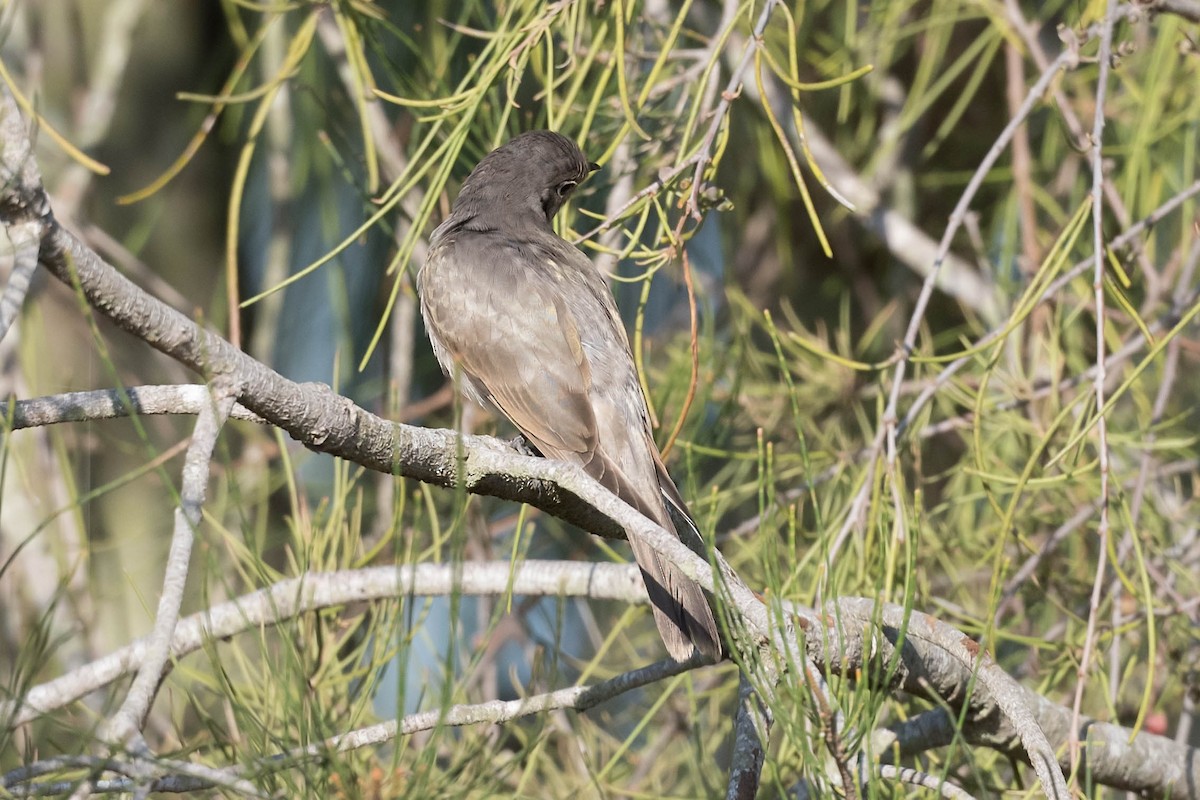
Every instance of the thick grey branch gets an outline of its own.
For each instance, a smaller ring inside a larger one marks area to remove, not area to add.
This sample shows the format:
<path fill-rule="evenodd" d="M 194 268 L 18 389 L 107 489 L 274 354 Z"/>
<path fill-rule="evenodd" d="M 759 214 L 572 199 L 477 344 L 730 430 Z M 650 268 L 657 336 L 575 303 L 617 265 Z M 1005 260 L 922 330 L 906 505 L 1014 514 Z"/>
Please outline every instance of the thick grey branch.
<path fill-rule="evenodd" d="M 761 781 L 761 773 L 773 718 L 770 711 L 743 673 L 739 682 L 737 714 L 735 719 L 733 753 L 731 761 L 730 775 L 726 791 L 726 800 L 752 800 L 757 796 Z"/>

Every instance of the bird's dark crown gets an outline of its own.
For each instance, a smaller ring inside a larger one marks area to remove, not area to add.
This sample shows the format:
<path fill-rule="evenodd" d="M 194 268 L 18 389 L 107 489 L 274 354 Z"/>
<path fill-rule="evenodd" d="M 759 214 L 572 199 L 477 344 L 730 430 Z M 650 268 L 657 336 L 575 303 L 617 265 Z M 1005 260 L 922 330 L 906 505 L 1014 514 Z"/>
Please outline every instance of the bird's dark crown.
<path fill-rule="evenodd" d="M 521 134 L 490 153 L 476 167 L 463 184 L 451 215 L 467 229 L 490 229 L 531 225 L 548 229 L 550 221 L 578 185 L 597 165 L 590 162 L 572 140 L 549 130 L 536 130 Z"/>

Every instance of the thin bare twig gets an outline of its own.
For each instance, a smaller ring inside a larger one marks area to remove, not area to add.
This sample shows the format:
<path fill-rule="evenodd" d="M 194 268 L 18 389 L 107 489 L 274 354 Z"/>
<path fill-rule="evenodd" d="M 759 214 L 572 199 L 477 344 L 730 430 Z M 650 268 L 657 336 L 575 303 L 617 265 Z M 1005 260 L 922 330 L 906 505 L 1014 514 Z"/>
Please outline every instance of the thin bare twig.
<path fill-rule="evenodd" d="M 207 387 L 197 384 L 155 385 L 116 389 L 73 392 L 15 401 L 12 406 L 11 427 L 12 431 L 56 424 L 121 418 L 139 415 L 196 415 L 211 403 L 211 395 Z M 265 420 L 236 403 L 230 413 L 230 418 L 261 423 Z"/>
<path fill-rule="evenodd" d="M 218 380 L 213 386 L 211 401 L 201 409 L 185 459 L 179 505 L 176 510 L 172 540 L 152 636 L 143 661 L 123 704 L 101 729 L 100 738 L 113 744 L 139 739 L 168 659 L 186 583 L 195 531 L 206 494 L 210 463 L 219 432 L 233 405 L 239 387 Z"/>
<path fill-rule="evenodd" d="M 954 800 L 974 800 L 973 796 L 959 787 L 933 775 L 910 768 L 881 763 L 876 769 L 881 778 L 891 779 L 936 791 L 944 797 Z"/>
<path fill-rule="evenodd" d="M 1104 184 L 1102 146 L 1105 123 L 1105 104 L 1112 52 L 1112 38 L 1117 4 L 1115 0 L 1107 0 L 1106 14 L 1102 23 L 1098 57 L 1099 69 L 1092 133 L 1092 154 L 1093 279 L 1096 350 L 1094 389 L 1097 413 L 1096 429 L 1100 479 L 1099 516 L 1096 547 L 1097 563 L 1090 603 L 1085 637 L 1077 673 L 1073 704 L 1072 735 L 1069 743 L 1072 781 L 1076 779 L 1079 756 L 1078 721 L 1092 653 L 1095 645 L 1096 626 L 1108 557 L 1110 456 L 1105 411 L 1105 384 L 1107 376 L 1105 357 L 1105 298 L 1104 289 L 1105 251 L 1103 230 Z"/>
<path fill-rule="evenodd" d="M 721 93 L 721 99 L 713 113 L 714 117 L 702 141 L 698 152 L 701 157 L 697 160 L 692 178 L 692 184 L 685 210 L 697 223 L 702 219 L 699 200 L 703 185 L 703 177 L 704 171 L 711 161 L 711 153 L 718 131 L 732 103 L 741 92 L 741 86 L 744 75 L 752 62 L 759 45 L 759 40 L 764 34 L 771 15 L 780 0 L 766 0 L 753 29 L 752 40 L 748 42 L 741 59 L 731 73 L 730 79 L 725 88 Z"/>

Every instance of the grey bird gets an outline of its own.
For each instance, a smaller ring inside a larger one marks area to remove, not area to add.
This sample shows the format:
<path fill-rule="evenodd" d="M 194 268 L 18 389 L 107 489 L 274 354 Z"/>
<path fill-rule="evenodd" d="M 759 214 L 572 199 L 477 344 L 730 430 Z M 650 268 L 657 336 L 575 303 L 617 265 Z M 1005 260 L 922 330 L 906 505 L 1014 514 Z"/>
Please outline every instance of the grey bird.
<path fill-rule="evenodd" d="M 654 444 L 648 410 L 624 327 L 608 285 L 587 256 L 553 232 L 550 222 L 581 181 L 597 168 L 569 138 L 547 130 L 521 134 L 485 157 L 466 179 L 447 219 L 432 234 L 428 255 L 417 280 L 423 318 L 437 358 L 448 375 L 458 374 L 466 394 L 482 404 L 497 407 L 544 457 L 578 464 L 594 479 L 702 555 L 704 543 Z M 682 662 L 696 649 L 717 661 L 722 649 L 713 613 L 700 586 L 635 535 L 627 536 L 642 575 L 662 639 L 671 657 Z"/>

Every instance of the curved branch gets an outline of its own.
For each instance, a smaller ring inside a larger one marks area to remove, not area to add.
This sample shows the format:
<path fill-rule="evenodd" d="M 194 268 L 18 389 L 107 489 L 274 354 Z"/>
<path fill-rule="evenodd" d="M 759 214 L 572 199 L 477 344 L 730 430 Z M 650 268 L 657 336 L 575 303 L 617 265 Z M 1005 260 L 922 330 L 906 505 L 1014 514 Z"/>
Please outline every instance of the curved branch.
<path fill-rule="evenodd" d="M 872 667 L 900 659 L 889 688 L 939 700 L 949 706 L 913 718 L 917 730 L 900 729 L 894 734 L 904 756 L 949 745 L 957 736 L 1023 760 L 1029 758 L 1014 726 L 1005 717 L 989 686 L 996 682 L 972 677 L 973 656 L 953 652 L 970 640 L 950 626 L 918 613 L 912 616 L 902 648 L 895 650 L 904 609 L 863 598 L 844 598 L 830 603 L 820 617 L 810 609 L 795 609 L 807 631 L 808 654 L 820 669 L 855 678 Z M 437 564 L 387 566 L 307 575 L 289 579 L 182 619 L 176 627 L 170 653 L 176 660 L 202 648 L 204 643 L 282 623 L 301 614 L 325 608 L 381 600 L 453 594 L 584 597 L 636 604 L 646 603 L 635 565 L 529 561 L 514 569 L 508 561 L 470 563 L 468 568 Z M 1089 744 L 1085 752 L 1104 753 L 1104 758 L 1091 758 L 1086 766 L 1096 782 L 1158 797 L 1200 797 L 1193 776 L 1200 775 L 1200 751 L 1145 732 L 1133 737 L 1128 729 L 1084 718 L 1080 738 Z M 20 704 L 0 704 L 0 717 L 21 725 L 62 707 L 135 671 L 144 657 L 149 639 L 141 639 L 73 672 L 32 688 Z M 1072 711 L 1014 683 L 1016 695 L 1009 699 L 1029 708 L 1055 750 L 1064 753 Z M 971 707 L 962 727 L 952 715 L 966 703 Z M 761 709 L 745 718 L 747 724 L 756 724 L 754 717 L 768 712 Z M 888 752 L 891 743 L 880 743 L 874 750 Z"/>
<path fill-rule="evenodd" d="M 170 658 L 180 658 L 200 649 L 206 641 L 223 639 L 261 626 L 276 625 L 310 611 L 339 605 L 414 596 L 462 595 L 501 595 L 510 590 L 517 596 L 575 596 L 637 604 L 647 602 L 636 566 L 571 562 L 527 562 L 514 569 L 510 562 L 472 563 L 469 569 L 458 569 L 451 565 L 429 564 L 389 566 L 324 573 L 311 573 L 287 580 L 189 616 L 178 622 L 170 647 Z M 151 640 L 146 636 L 87 665 L 31 689 L 20 703 L 0 703 L 0 719 L 9 719 L 14 726 L 24 724 L 75 701 L 135 671 L 147 655 Z"/>

